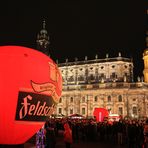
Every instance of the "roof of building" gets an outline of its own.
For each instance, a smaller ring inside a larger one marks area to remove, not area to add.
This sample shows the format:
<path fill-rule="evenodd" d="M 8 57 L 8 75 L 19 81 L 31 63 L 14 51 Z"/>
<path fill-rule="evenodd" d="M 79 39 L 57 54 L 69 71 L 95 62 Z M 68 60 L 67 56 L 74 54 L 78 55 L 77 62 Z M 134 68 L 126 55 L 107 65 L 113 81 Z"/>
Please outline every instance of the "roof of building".
<path fill-rule="evenodd" d="M 88 64 L 101 63 L 110 62 L 121 61 L 128 62 L 132 62 L 132 59 L 130 58 L 119 57 L 121 56 L 113 58 L 98 59 L 89 60 L 77 61 L 77 60 L 73 62 L 68 62 L 68 60 L 64 63 L 59 63 L 58 66 L 61 67 L 65 66 L 80 65 Z"/>

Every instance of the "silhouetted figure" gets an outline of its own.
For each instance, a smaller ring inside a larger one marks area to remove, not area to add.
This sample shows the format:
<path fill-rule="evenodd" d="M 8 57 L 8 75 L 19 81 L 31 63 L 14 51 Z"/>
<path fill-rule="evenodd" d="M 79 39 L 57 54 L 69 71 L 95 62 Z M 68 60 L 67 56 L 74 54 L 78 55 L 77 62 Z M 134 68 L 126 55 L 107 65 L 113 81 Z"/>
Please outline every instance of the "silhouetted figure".
<path fill-rule="evenodd" d="M 68 123 L 65 123 L 64 126 L 64 140 L 66 148 L 70 148 L 73 140 L 72 139 L 72 131 Z"/>

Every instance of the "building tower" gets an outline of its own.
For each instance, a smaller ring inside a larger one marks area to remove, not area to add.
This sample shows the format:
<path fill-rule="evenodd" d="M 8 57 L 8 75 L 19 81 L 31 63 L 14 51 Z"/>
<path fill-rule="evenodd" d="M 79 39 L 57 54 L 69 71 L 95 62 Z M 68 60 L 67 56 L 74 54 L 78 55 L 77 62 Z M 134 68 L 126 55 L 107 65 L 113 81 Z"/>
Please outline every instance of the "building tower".
<path fill-rule="evenodd" d="M 49 36 L 47 31 L 45 27 L 46 27 L 46 23 L 44 19 L 43 21 L 43 25 L 42 28 L 39 33 L 38 32 L 36 43 L 37 41 L 37 50 L 41 51 L 42 52 L 48 56 L 50 55 L 49 50 L 49 44 L 50 44 L 49 40 Z"/>
<path fill-rule="evenodd" d="M 148 83 L 148 28 L 146 31 L 146 49 L 145 49 L 143 54 L 144 66 L 144 72 L 143 70 L 144 78 L 144 82 Z M 148 23 L 148 9 L 147 11 L 147 16 L 146 20 L 147 18 L 146 23 L 147 23 Z M 146 24 L 147 26 L 148 24 Z"/>

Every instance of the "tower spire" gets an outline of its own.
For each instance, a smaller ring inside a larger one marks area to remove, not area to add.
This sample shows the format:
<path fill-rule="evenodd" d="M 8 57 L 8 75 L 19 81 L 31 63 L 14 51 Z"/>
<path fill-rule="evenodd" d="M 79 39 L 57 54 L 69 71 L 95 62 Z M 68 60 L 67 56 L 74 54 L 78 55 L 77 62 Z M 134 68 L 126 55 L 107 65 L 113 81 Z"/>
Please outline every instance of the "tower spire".
<path fill-rule="evenodd" d="M 37 41 L 36 39 L 37 45 L 37 49 L 45 54 L 49 56 L 50 55 L 49 52 L 49 46 L 50 42 L 49 41 L 49 37 L 48 33 L 46 29 L 46 23 L 44 18 L 42 25 L 42 28 L 38 34 L 37 35 Z"/>
<path fill-rule="evenodd" d="M 43 29 L 45 29 L 46 23 L 44 19 L 43 22 Z"/>

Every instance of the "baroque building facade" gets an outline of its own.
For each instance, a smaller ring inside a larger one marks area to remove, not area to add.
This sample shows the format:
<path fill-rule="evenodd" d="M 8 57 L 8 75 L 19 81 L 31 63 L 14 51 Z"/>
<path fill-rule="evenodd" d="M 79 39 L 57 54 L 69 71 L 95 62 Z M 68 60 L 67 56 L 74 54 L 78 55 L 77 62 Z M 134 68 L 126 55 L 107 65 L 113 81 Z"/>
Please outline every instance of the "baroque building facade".
<path fill-rule="evenodd" d="M 73 62 L 68 62 L 68 60 L 64 63 L 58 64 L 59 68 L 61 71 L 63 79 L 63 94 L 60 101 L 57 105 L 56 114 L 63 114 L 67 116 L 77 113 L 87 117 L 92 117 L 94 112 L 95 108 L 106 108 L 110 113 L 122 115 L 124 117 L 139 118 L 148 117 L 148 30 L 146 33 L 146 48 L 144 51 L 143 56 L 144 64 L 144 68 L 143 72 L 144 76 L 143 78 L 138 77 L 136 82 L 133 81 L 133 69 L 134 65 L 133 64 L 132 59 L 126 58 L 121 56 L 121 52 L 116 58 L 109 58 L 107 54 L 105 59 L 100 59 L 96 56 L 94 60 L 87 60 L 86 56 L 84 61 L 77 61 L 77 59 Z M 147 20 L 148 18 L 148 9 L 147 11 Z"/>
<path fill-rule="evenodd" d="M 55 114 L 62 114 L 68 116 L 72 114 L 80 114 L 86 117 L 92 117 L 94 112 L 95 108 L 106 108 L 110 113 L 122 115 L 124 117 L 139 118 L 148 117 L 148 41 L 146 36 L 146 44 L 147 48 L 145 50 L 143 54 L 144 66 L 143 75 L 144 73 L 144 78 L 137 77 L 137 82 L 133 82 L 133 67 L 134 67 L 132 59 L 123 57 L 120 52 L 117 57 L 112 58 L 111 59 L 107 53 L 105 59 L 98 59 L 97 54 L 94 60 L 88 60 L 86 56 L 83 61 L 79 61 L 76 58 L 74 62 L 68 62 L 67 58 L 65 63 L 57 63 L 62 75 L 63 79 L 63 89 L 62 96 L 59 102 L 56 107 Z M 49 55 L 49 37 L 47 31 L 45 27 L 45 21 L 43 21 L 43 28 L 39 33 L 37 37 L 37 49 L 41 51 L 47 55 Z"/>
<path fill-rule="evenodd" d="M 58 102 L 56 113 L 61 114 L 68 116 L 75 113 L 80 114 L 87 117 L 92 117 L 94 112 L 95 108 L 106 108 L 110 113 L 122 115 L 124 117 L 128 117 L 139 118 L 148 116 L 148 96 L 147 87 L 146 83 L 144 83 L 142 78 L 138 78 L 138 82 L 133 82 L 133 64 L 132 59 L 122 57 L 120 52 L 118 57 L 113 58 L 109 58 L 107 54 L 106 59 L 99 59 L 95 58 L 94 60 L 87 60 L 87 58 L 83 61 L 67 62 L 58 64 L 59 68 L 61 71 L 63 79 L 63 93 L 59 103 Z"/>

